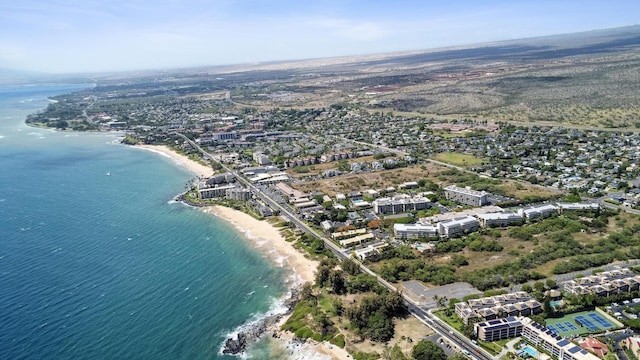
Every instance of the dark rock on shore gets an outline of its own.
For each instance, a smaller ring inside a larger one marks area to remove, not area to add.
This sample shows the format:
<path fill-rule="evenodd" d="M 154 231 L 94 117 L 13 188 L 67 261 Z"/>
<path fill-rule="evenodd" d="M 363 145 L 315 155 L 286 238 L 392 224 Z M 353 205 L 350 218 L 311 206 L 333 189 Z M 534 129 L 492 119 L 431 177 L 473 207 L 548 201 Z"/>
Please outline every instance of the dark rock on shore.
<path fill-rule="evenodd" d="M 223 351 L 223 354 L 229 354 L 233 355 L 243 353 L 249 345 L 255 342 L 264 334 L 275 325 L 284 317 L 292 313 L 295 306 L 299 300 L 299 291 L 292 291 L 292 295 L 284 301 L 287 308 L 286 313 L 269 316 L 250 325 L 247 329 L 239 331 L 236 337 L 229 338 L 225 340 Z"/>

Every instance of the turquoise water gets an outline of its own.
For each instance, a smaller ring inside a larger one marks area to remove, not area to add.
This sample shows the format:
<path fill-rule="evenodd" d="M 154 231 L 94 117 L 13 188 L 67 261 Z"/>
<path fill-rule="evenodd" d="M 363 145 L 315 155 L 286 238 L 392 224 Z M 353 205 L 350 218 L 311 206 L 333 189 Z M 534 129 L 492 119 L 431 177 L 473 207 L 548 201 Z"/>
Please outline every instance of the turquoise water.
<path fill-rule="evenodd" d="M 524 346 L 518 353 L 519 356 L 522 356 L 526 354 L 530 357 L 535 358 L 539 357 L 538 356 L 538 351 L 535 349 L 529 346 Z"/>
<path fill-rule="evenodd" d="M 538 356 L 538 352 L 535 349 L 528 346 L 526 346 L 523 350 L 530 356 L 536 358 Z"/>
<path fill-rule="evenodd" d="M 115 134 L 56 132 L 24 126 L 25 115 L 47 106 L 47 97 L 82 88 L 78 86 L 0 86 L 0 254 L 0 359 L 208 359 L 231 358 L 218 354 L 225 336 L 274 308 L 286 291 L 285 271 L 251 248 L 235 229 L 203 212 L 171 201 L 193 176 L 157 154 L 120 145 Z M 266 341 L 253 350 L 253 358 L 277 358 Z"/>

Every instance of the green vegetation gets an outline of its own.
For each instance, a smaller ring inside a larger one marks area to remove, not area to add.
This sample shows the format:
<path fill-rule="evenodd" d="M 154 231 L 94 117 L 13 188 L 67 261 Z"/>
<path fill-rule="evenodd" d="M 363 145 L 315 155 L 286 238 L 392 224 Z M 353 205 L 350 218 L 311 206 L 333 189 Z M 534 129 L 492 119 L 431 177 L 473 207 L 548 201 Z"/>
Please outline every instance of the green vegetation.
<path fill-rule="evenodd" d="M 449 164 L 462 167 L 468 167 L 476 165 L 479 165 L 483 163 L 483 159 L 473 155 L 460 153 L 448 152 L 442 152 L 444 153 L 439 153 L 434 156 L 433 155 L 433 159 L 439 161 Z"/>
<path fill-rule="evenodd" d="M 359 265 L 352 260 L 346 259 L 338 265 L 335 259 L 324 258 L 320 263 L 316 276 L 316 289 L 307 283 L 303 287 L 301 294 L 302 299 L 296 306 L 293 314 L 281 329 L 291 331 L 301 338 L 311 338 L 318 341 L 327 340 L 341 347 L 345 347 L 345 336 L 341 333 L 336 325 L 344 320 L 348 321 L 348 329 L 363 340 L 367 339 L 377 342 L 388 342 L 394 335 L 394 319 L 404 317 L 409 313 L 400 293 L 390 292 L 379 284 L 374 277 L 359 272 Z M 362 294 L 358 301 L 347 306 L 343 305 L 341 296 L 346 294 Z"/>
<path fill-rule="evenodd" d="M 412 358 L 418 360 L 446 360 L 447 358 L 443 350 L 438 346 L 432 342 L 427 340 L 423 340 L 414 346 L 412 353 Z"/>

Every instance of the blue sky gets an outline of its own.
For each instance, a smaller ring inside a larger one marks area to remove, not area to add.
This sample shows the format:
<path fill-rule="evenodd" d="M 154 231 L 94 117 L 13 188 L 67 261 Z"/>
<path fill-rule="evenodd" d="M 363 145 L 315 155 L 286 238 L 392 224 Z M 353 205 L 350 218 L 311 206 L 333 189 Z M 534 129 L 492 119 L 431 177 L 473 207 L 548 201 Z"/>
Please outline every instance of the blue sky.
<path fill-rule="evenodd" d="M 465 0 L 431 1 L 396 0 L 392 1 L 364 0 L 132 0 L 10 0 L 0 2 L 0 68 L 8 68 L 57 73 L 136 70 L 259 62 L 415 50 L 589 30 L 639 24 L 640 1 L 630 0 L 479 1 Z"/>

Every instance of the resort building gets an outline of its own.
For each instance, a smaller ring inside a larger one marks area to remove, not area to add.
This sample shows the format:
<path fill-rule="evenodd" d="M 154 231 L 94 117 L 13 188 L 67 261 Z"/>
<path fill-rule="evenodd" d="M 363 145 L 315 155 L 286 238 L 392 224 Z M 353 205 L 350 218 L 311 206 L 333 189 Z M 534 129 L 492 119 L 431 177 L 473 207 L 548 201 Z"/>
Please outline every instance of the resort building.
<path fill-rule="evenodd" d="M 575 295 L 592 294 L 598 296 L 608 296 L 613 294 L 631 292 L 640 289 L 640 275 L 637 275 L 627 268 L 626 268 L 597 273 L 593 275 L 567 281 L 563 283 L 564 290 Z"/>
<path fill-rule="evenodd" d="M 234 188 L 230 188 L 226 190 L 225 194 L 226 198 L 233 200 L 240 201 L 246 201 L 250 200 L 251 196 L 251 191 L 247 189 L 238 187 Z"/>
<path fill-rule="evenodd" d="M 208 138 L 210 142 L 222 141 L 236 139 L 237 137 L 237 133 L 235 132 L 215 132 L 217 133 L 212 133 Z M 203 143 L 201 139 L 201 143 Z"/>
<path fill-rule="evenodd" d="M 473 190 L 467 187 L 463 188 L 451 185 L 444 188 L 445 195 L 446 199 L 470 206 L 475 206 L 477 207 L 482 206 L 488 203 L 487 197 L 488 193 L 484 191 L 479 191 Z"/>
<path fill-rule="evenodd" d="M 287 173 L 283 172 L 279 172 L 275 173 L 262 173 L 258 174 L 248 179 L 253 183 L 269 185 L 277 183 L 282 182 L 290 181 L 291 179 Z"/>
<path fill-rule="evenodd" d="M 236 186 L 232 184 L 228 185 L 206 188 L 198 188 L 198 195 L 200 199 L 209 199 L 214 198 L 225 197 L 227 190 L 236 188 Z"/>
<path fill-rule="evenodd" d="M 558 207 L 552 204 L 543 204 L 545 205 L 534 206 L 522 209 L 518 213 L 526 218 L 526 220 L 531 221 L 544 218 L 550 217 L 558 212 Z"/>
<path fill-rule="evenodd" d="M 449 238 L 458 237 L 475 231 L 479 229 L 480 225 L 479 221 L 475 218 L 470 216 L 465 217 L 457 218 L 451 220 L 440 222 L 438 225 L 438 231 L 439 235 L 443 238 Z"/>
<path fill-rule="evenodd" d="M 478 218 L 482 227 L 504 227 L 516 225 L 521 225 L 524 220 L 522 214 L 515 213 L 511 212 L 500 212 L 498 213 L 493 213 L 481 214 L 477 215 L 477 219 Z"/>
<path fill-rule="evenodd" d="M 521 318 L 523 325 L 521 336 L 526 340 L 535 346 L 544 350 L 553 357 L 559 360 L 598 360 L 599 358 L 564 338 L 557 335 L 549 329 L 527 318 Z"/>
<path fill-rule="evenodd" d="M 438 235 L 438 225 L 405 224 L 394 224 L 394 236 L 398 239 L 406 239 L 426 237 L 434 237 Z"/>
<path fill-rule="evenodd" d="M 260 152 L 254 152 L 253 155 L 253 159 L 258 165 L 262 166 L 271 165 L 272 163 L 268 157 L 268 156 Z"/>
<path fill-rule="evenodd" d="M 306 194 L 298 190 L 294 189 L 287 184 L 285 183 L 277 183 L 276 185 L 275 183 L 275 188 L 290 199 L 294 199 L 303 198 L 307 196 Z"/>
<path fill-rule="evenodd" d="M 558 203 L 556 204 L 560 212 L 573 211 L 596 211 L 600 209 L 600 204 L 598 203 Z"/>
<path fill-rule="evenodd" d="M 455 311 L 457 316 L 466 324 L 472 323 L 478 321 L 483 321 L 514 316 L 526 316 L 542 312 L 542 305 L 525 292 L 520 291 L 512 293 L 476 299 L 472 299 L 466 302 L 460 302 L 455 304 Z"/>
<path fill-rule="evenodd" d="M 398 198 L 394 197 L 395 198 L 381 198 L 373 201 L 373 208 L 375 213 L 380 214 L 396 214 L 427 209 L 431 208 L 432 205 L 429 199 L 421 197 L 410 198 L 406 197 L 402 197 Z"/>
<path fill-rule="evenodd" d="M 484 341 L 494 341 L 521 336 L 530 343 L 540 349 L 542 349 L 556 359 L 561 360 L 598 360 L 599 357 L 576 345 L 570 341 L 557 335 L 552 331 L 528 318 L 524 317 L 509 317 L 509 318 L 493 320 L 480 323 L 474 325 L 474 331 L 478 339 Z"/>
<path fill-rule="evenodd" d="M 520 336 L 523 329 L 523 325 L 519 318 L 511 317 L 506 318 L 486 321 L 474 325 L 474 333 L 479 340 L 489 342 Z"/>

